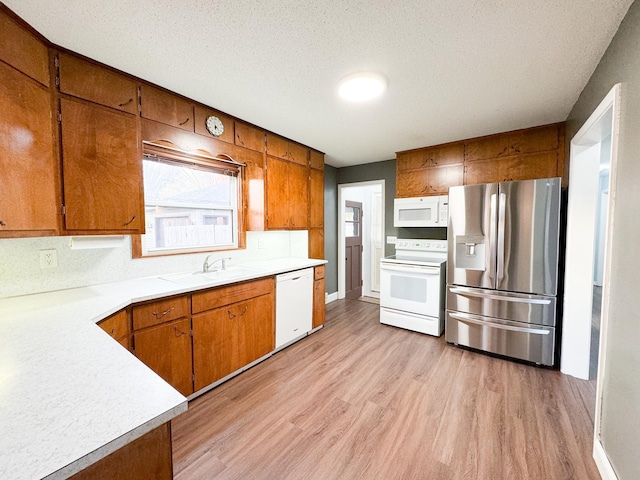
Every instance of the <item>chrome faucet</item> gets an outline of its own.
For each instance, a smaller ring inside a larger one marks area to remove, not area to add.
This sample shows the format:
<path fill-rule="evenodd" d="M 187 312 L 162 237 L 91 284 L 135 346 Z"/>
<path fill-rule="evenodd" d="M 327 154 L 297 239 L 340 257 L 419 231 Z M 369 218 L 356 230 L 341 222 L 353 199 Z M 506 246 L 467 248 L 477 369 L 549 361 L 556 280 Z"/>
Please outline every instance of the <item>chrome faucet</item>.
<path fill-rule="evenodd" d="M 226 260 L 231 260 L 231 257 L 218 258 L 209 263 L 209 260 L 212 255 L 212 254 L 206 257 L 204 262 L 203 265 L 203 270 L 201 270 L 205 273 L 212 271 L 216 271 L 215 269 L 213 270 L 210 268 L 215 264 L 220 261 L 221 263 L 221 270 L 225 270 L 226 268 Z"/>

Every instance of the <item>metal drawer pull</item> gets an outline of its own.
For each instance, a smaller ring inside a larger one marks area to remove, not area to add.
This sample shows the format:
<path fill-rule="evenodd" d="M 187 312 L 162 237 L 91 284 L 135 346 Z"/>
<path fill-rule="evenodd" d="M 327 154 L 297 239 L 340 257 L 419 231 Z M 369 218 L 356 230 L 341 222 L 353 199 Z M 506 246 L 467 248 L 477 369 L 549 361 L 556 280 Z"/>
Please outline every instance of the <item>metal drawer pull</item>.
<path fill-rule="evenodd" d="M 187 117 L 183 122 L 179 123 L 180 126 L 182 126 L 186 124 L 189 120 L 191 118 Z"/>
<path fill-rule="evenodd" d="M 122 107 L 123 107 L 129 104 L 133 101 L 133 98 L 131 98 L 125 102 L 121 103 L 117 106 Z"/>
<path fill-rule="evenodd" d="M 245 304 L 244 308 L 241 313 L 237 314 L 232 313 L 230 308 L 229 310 L 228 308 L 228 315 L 230 319 L 236 318 L 236 317 L 240 316 L 240 317 L 245 315 L 247 311 L 248 307 L 249 306 Z"/>
<path fill-rule="evenodd" d="M 466 290 L 459 288 L 452 288 L 449 290 L 453 293 L 463 295 L 461 296 L 466 296 L 482 298 L 520 303 L 524 303 L 546 305 L 550 304 L 552 300 L 546 299 L 531 299 L 527 298 L 513 297 L 497 295 L 482 293 L 470 292 Z"/>
<path fill-rule="evenodd" d="M 0 220 L 0 226 L 4 227 L 5 225 L 6 227 L 6 223 L 4 221 Z"/>
<path fill-rule="evenodd" d="M 178 337 L 182 336 L 187 334 L 187 332 L 179 330 L 177 326 L 174 325 L 173 327 L 175 336 Z"/>
<path fill-rule="evenodd" d="M 171 307 L 169 308 L 163 312 L 157 313 L 159 312 L 152 312 L 153 315 L 158 319 L 162 318 L 173 310 L 174 310 L 174 307 Z"/>
<path fill-rule="evenodd" d="M 498 329 L 508 330 L 525 333 L 529 333 L 543 335 L 549 335 L 551 330 L 547 330 L 531 328 L 517 327 L 499 323 L 495 323 L 476 320 L 453 313 L 449 312 L 449 316 L 465 323 L 466 322 Z"/>
<path fill-rule="evenodd" d="M 123 222 L 123 227 L 125 227 L 129 225 L 135 220 L 136 216 L 137 215 L 133 215 L 129 221 L 124 223 Z"/>

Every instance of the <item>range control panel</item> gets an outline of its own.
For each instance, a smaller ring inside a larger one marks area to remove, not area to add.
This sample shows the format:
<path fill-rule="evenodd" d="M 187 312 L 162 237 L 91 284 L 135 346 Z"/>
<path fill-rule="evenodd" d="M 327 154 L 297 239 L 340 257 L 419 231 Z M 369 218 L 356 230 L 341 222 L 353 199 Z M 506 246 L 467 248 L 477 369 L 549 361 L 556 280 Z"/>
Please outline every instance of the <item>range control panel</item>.
<path fill-rule="evenodd" d="M 447 240 L 419 239 L 396 239 L 396 250 L 423 251 L 443 252 L 447 252 Z"/>

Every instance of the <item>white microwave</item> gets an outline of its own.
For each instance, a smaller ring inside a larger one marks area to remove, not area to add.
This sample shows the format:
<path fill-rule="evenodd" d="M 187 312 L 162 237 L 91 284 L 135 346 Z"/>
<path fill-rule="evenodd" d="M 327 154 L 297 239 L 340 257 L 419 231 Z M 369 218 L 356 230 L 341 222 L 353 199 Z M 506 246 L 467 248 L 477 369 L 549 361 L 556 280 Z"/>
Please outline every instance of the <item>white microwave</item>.
<path fill-rule="evenodd" d="M 398 198 L 394 199 L 394 227 L 447 227 L 448 217 L 448 196 L 434 196 L 403 198 Z"/>

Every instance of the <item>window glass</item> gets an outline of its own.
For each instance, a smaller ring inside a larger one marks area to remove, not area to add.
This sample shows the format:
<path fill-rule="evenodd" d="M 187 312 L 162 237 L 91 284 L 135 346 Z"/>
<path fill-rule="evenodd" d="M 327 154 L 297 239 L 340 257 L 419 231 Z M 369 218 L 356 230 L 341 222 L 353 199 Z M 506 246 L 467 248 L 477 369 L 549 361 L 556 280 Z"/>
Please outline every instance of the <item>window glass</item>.
<path fill-rule="evenodd" d="M 219 169 L 169 161 L 144 159 L 143 166 L 146 225 L 146 233 L 142 237 L 142 245 L 143 255 L 166 253 L 201 251 L 227 247 L 237 247 L 237 218 L 238 178 L 230 173 Z"/>

